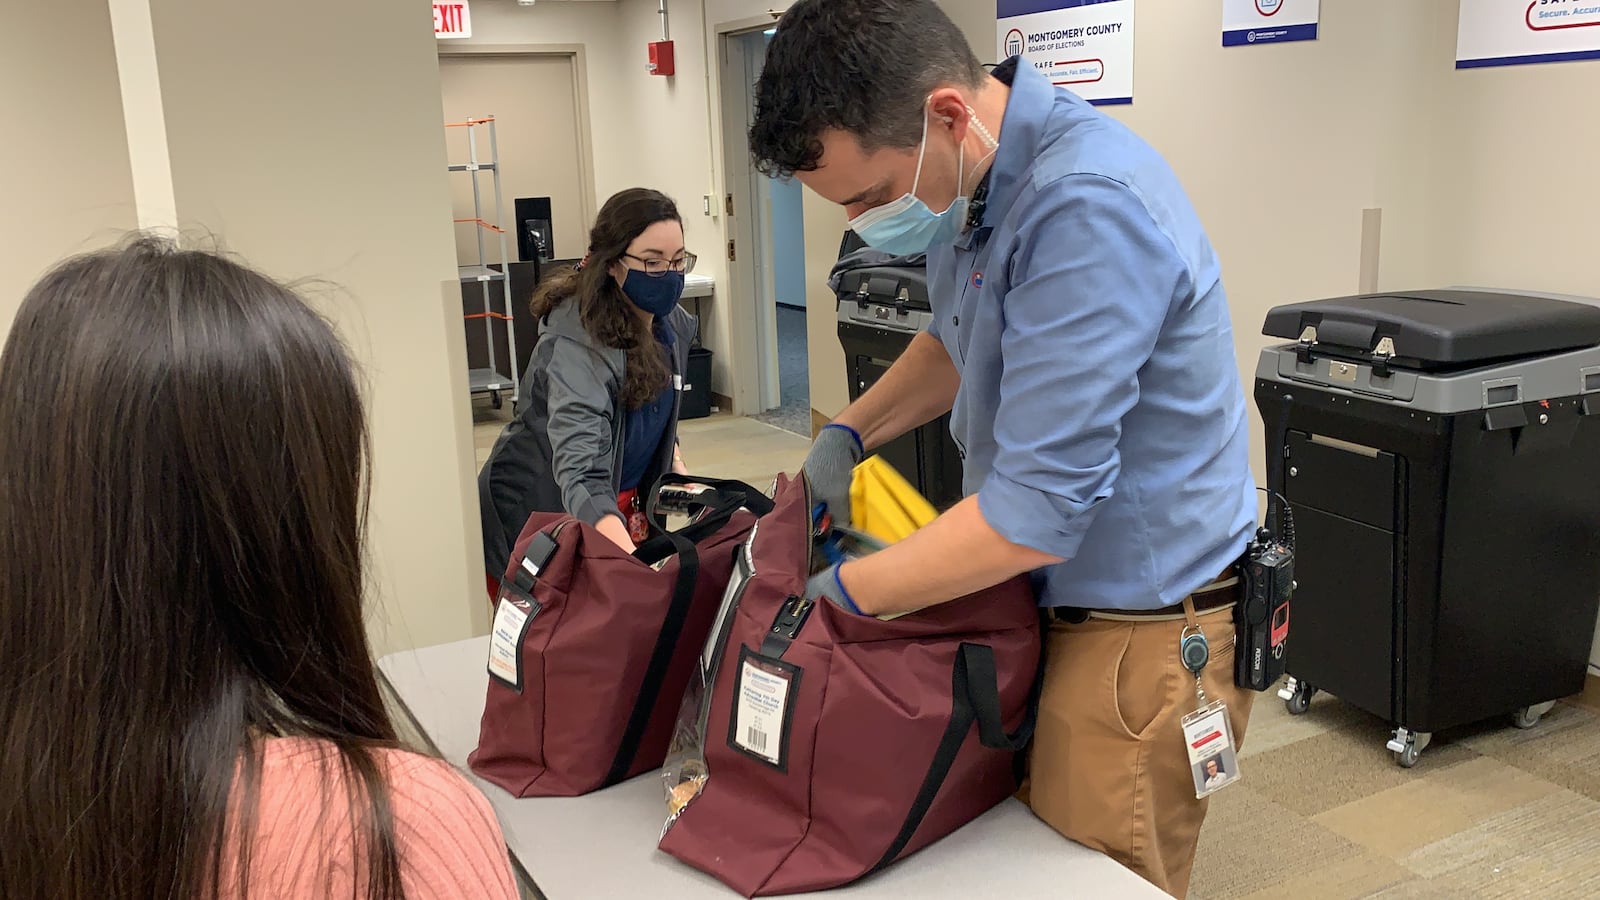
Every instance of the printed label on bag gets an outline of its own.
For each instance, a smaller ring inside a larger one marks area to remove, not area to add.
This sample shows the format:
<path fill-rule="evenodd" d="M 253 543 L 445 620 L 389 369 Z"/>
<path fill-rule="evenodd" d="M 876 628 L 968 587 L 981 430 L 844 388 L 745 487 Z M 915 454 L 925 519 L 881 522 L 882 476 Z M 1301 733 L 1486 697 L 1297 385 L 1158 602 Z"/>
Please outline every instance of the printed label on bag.
<path fill-rule="evenodd" d="M 521 652 L 521 644 L 528 627 L 541 608 L 537 601 L 530 598 L 524 599 L 513 596 L 508 589 L 503 589 L 494 620 L 487 668 L 488 674 L 520 693 L 523 687 Z"/>
<path fill-rule="evenodd" d="M 760 655 L 745 647 L 742 651 L 734 694 L 734 709 L 730 721 L 729 745 L 749 756 L 782 771 L 787 768 L 787 748 L 794 690 L 799 681 L 800 669 L 794 665 Z"/>
<path fill-rule="evenodd" d="M 1183 717 L 1181 724 L 1196 791 L 1197 798 L 1203 798 L 1237 781 L 1240 775 L 1229 718 L 1224 704 L 1219 701 Z"/>

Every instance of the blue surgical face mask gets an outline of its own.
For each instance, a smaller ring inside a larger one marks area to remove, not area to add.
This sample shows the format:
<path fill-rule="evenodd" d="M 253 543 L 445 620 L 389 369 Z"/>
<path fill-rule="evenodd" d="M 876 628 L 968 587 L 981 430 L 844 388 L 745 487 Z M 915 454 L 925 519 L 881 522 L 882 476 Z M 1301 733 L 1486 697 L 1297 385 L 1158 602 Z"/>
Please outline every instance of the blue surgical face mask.
<path fill-rule="evenodd" d="M 953 241 L 967 219 L 970 197 L 960 192 L 960 185 L 965 179 L 964 153 L 965 141 L 961 143 L 958 152 L 958 193 L 949 206 L 942 213 L 934 213 L 916 194 L 925 157 L 927 142 L 928 118 L 924 115 L 924 128 L 912 190 L 891 202 L 864 212 L 849 221 L 850 228 L 872 247 L 898 256 L 907 256 L 924 253 L 936 243 Z M 973 122 L 987 142 L 997 145 L 973 115 Z"/>
<path fill-rule="evenodd" d="M 651 275 L 641 270 L 629 268 L 622 286 L 623 292 L 634 305 L 646 312 L 659 317 L 667 316 L 677 305 L 684 289 L 685 273 L 670 270 L 659 275 Z"/>

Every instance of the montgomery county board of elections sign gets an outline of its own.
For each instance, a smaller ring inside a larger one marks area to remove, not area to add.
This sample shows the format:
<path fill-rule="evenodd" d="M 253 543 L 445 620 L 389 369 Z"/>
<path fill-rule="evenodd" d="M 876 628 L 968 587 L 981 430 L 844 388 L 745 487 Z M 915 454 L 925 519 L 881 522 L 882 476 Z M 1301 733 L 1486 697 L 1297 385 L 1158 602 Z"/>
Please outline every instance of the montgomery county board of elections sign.
<path fill-rule="evenodd" d="M 472 34 L 470 9 L 468 0 L 453 0 L 453 2 L 433 2 L 433 12 L 436 37 L 442 39 L 470 38 Z"/>
<path fill-rule="evenodd" d="M 1320 0 L 1223 0 L 1223 46 L 1249 46 L 1296 41 L 1316 40 L 1318 33 Z"/>
<path fill-rule="evenodd" d="M 1458 31 L 1457 68 L 1467 68 L 1600 59 L 1600 0 L 1461 0 Z"/>
<path fill-rule="evenodd" d="M 1002 59 L 1019 55 L 1044 73 L 1053 83 L 1067 87 L 1094 104 L 1132 103 L 1133 97 L 1134 29 L 1134 0 L 997 0 L 999 52 Z"/>

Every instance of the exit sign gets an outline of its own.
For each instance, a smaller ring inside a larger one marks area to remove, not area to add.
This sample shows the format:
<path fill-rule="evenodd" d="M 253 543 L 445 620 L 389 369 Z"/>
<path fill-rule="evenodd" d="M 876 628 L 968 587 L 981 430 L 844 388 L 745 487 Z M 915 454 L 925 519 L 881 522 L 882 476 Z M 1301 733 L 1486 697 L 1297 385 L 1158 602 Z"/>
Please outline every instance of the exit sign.
<path fill-rule="evenodd" d="M 471 38 L 471 18 L 468 0 L 459 0 L 459 2 L 433 2 L 433 12 L 436 37 L 442 39 Z"/>

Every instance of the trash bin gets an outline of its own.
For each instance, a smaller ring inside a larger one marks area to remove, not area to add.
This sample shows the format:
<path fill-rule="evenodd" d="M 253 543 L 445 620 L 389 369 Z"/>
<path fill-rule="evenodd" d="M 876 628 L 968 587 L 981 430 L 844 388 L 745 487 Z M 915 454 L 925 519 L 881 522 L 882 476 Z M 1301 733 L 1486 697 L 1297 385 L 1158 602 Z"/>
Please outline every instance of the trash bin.
<path fill-rule="evenodd" d="M 713 351 L 697 346 L 689 350 L 680 403 L 679 419 L 691 419 L 707 417 L 711 411 L 711 384 Z"/>
<path fill-rule="evenodd" d="M 1582 690 L 1600 599 L 1600 308 L 1590 301 L 1465 288 L 1339 298 L 1279 307 L 1268 313 L 1263 333 L 1294 342 L 1265 348 L 1258 361 L 1254 395 L 1266 429 L 1269 485 L 1287 498 L 1296 534 L 1296 576 L 1285 662 L 1290 684 L 1281 693 L 1293 714 L 1304 713 L 1314 693 L 1324 690 L 1397 726 L 1388 746 L 1402 766 L 1414 765 L 1434 731 L 1505 715 L 1530 728 L 1555 700 Z"/>
<path fill-rule="evenodd" d="M 838 334 L 846 359 L 849 396 L 852 402 L 879 380 L 919 331 L 925 331 L 932 318 L 924 265 L 901 262 L 878 265 L 865 264 L 836 271 Z M 876 452 L 938 509 L 945 509 L 962 499 L 962 461 L 950 431 L 950 415 L 945 415 L 882 446 Z M 841 247 L 846 255 L 856 249 L 848 233 Z"/>

